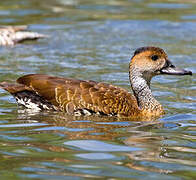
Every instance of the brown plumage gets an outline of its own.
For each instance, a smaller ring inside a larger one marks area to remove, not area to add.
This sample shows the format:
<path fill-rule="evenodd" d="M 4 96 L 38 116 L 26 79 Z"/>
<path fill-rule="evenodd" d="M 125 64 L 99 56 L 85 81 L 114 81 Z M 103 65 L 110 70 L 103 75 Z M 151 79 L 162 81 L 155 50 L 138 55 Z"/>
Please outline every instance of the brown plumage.
<path fill-rule="evenodd" d="M 130 64 L 130 81 L 134 94 L 134 96 L 124 89 L 119 87 L 104 83 L 92 81 L 88 81 L 66 78 L 56 77 L 39 74 L 32 74 L 23 76 L 18 79 L 16 84 L 11 84 L 6 82 L 0 83 L 0 87 L 11 93 L 16 99 L 18 103 L 29 108 L 36 108 L 40 110 L 47 109 L 62 111 L 72 114 L 77 114 L 75 115 L 98 113 L 98 114 L 113 115 L 121 117 L 152 116 L 159 116 L 164 113 L 162 107 L 152 95 L 150 88 L 150 81 L 153 76 L 160 74 L 191 75 L 191 72 L 179 69 L 172 65 L 168 59 L 166 54 L 162 49 L 154 47 L 144 47 L 136 50 Z"/>
<path fill-rule="evenodd" d="M 27 40 L 33 40 L 41 38 L 44 38 L 48 36 L 35 32 L 33 32 L 27 31 L 28 26 L 0 26 L 0 45 L 3 46 L 11 46 L 16 44 L 17 43 Z"/>

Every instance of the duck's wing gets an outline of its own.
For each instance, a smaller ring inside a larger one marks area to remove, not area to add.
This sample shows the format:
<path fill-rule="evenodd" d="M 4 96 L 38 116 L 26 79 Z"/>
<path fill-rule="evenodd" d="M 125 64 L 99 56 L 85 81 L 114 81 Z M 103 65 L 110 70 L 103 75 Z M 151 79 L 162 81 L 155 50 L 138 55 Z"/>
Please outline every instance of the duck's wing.
<path fill-rule="evenodd" d="M 27 31 L 27 26 L 0 26 L 0 45 L 3 46 L 8 46 L 13 45 L 20 42 L 27 40 L 33 40 L 41 38 L 45 38 L 48 36 L 35 32 L 33 32 Z"/>
<path fill-rule="evenodd" d="M 25 88 L 18 87 L 18 91 L 16 89 L 15 93 L 21 91 L 26 90 L 33 92 L 46 100 L 56 107 L 63 111 L 70 113 L 75 113 L 75 112 L 83 114 L 94 113 L 106 114 L 111 115 L 124 114 L 128 113 L 130 108 L 136 106 L 136 102 L 134 97 L 124 89 L 108 84 L 104 83 L 100 83 L 93 81 L 86 81 L 66 78 L 56 77 L 38 74 L 33 74 L 31 75 L 27 75 L 22 77 L 17 80 L 18 85 L 21 85 Z M 6 88 L 9 92 L 11 89 Z M 13 93 L 13 89 L 11 92 Z"/>

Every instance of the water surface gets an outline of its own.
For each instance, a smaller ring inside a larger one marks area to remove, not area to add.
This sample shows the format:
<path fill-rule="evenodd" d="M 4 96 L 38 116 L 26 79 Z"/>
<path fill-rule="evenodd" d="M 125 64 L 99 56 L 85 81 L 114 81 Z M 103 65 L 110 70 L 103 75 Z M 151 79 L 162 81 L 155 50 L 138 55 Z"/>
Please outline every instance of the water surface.
<path fill-rule="evenodd" d="M 154 94 L 163 105 L 167 114 L 155 121 L 145 122 L 137 122 L 107 117 L 74 117 L 62 113 L 48 112 L 35 113 L 17 107 L 13 98 L 6 92 L 0 89 L 0 179 L 77 179 L 163 179 L 167 180 L 196 179 L 196 112 L 196 97 L 195 74 L 191 77 L 180 77 L 162 76 L 154 78 L 151 86 Z M 196 4 L 194 0 L 185 1 L 181 0 L 164 1 L 144 0 L 123 1 L 117 0 L 104 1 L 76 0 L 8 0 L 0 2 L 0 21 L 2 25 L 11 25 L 30 24 L 30 30 L 50 35 L 50 38 L 39 40 L 35 42 L 31 41 L 11 47 L 0 47 L 0 81 L 12 81 L 22 75 L 29 73 L 39 73 L 108 82 L 130 90 L 128 75 L 128 63 L 135 49 L 141 46 L 151 45 L 162 47 L 169 55 L 169 59 L 178 66 L 195 72 L 196 24 Z"/>

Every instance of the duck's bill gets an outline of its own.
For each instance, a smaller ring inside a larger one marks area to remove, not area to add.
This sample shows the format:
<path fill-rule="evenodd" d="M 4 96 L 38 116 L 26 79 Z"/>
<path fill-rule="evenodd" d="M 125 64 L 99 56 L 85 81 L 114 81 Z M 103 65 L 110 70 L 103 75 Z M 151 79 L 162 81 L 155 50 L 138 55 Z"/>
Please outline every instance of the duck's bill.
<path fill-rule="evenodd" d="M 175 67 L 169 60 L 161 70 L 160 69 L 161 74 L 174 75 L 192 75 L 192 73 L 193 72 L 189 71 Z"/>
<path fill-rule="evenodd" d="M 192 75 L 192 72 L 191 71 L 183 70 L 185 69 L 175 68 L 177 67 L 173 68 L 169 67 L 167 68 L 165 68 L 161 70 L 161 74 L 176 75 Z"/>

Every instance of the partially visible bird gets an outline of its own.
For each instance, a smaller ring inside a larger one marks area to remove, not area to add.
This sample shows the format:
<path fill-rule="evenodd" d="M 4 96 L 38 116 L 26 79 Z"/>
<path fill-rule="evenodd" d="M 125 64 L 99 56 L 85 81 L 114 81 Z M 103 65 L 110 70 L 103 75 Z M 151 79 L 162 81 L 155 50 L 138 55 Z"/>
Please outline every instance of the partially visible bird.
<path fill-rule="evenodd" d="M 35 32 L 33 32 L 27 31 L 28 26 L 0 26 L 0 46 L 12 46 L 23 41 L 28 40 L 33 40 L 41 38 L 44 38 L 48 36 Z"/>

